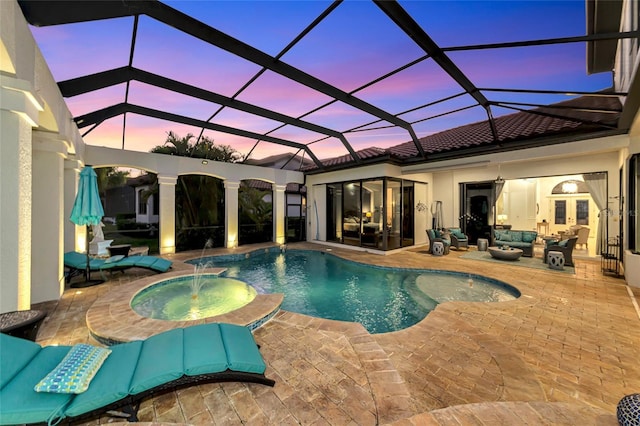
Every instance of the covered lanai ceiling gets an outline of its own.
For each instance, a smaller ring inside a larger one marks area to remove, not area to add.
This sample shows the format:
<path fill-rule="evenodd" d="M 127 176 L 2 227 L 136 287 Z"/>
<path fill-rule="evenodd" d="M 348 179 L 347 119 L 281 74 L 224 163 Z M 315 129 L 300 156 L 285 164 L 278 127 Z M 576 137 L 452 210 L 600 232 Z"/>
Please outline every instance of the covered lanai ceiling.
<path fill-rule="evenodd" d="M 538 144 L 558 143 L 585 138 L 587 134 L 613 134 L 625 131 L 629 124 L 620 122 L 621 106 L 627 94 L 613 92 L 611 69 L 601 73 L 611 61 L 611 40 L 638 37 L 638 33 L 610 32 L 617 24 L 599 20 L 593 2 L 371 1 L 61 1 L 18 1 L 87 144 L 143 151 L 164 143 L 169 130 L 181 136 L 209 137 L 221 145 L 229 145 L 250 161 L 284 153 L 312 160 L 317 171 L 384 160 L 406 163 L 433 161 L 441 151 L 469 156 L 469 148 L 494 150 L 507 149 L 507 142 Z M 523 115 L 535 121 L 536 133 Z"/>

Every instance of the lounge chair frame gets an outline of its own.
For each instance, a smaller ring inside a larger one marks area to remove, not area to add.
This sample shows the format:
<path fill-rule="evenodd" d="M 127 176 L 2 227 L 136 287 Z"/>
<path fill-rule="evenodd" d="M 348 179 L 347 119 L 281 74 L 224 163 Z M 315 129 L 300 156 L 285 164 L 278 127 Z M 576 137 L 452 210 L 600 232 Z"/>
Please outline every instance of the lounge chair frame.
<path fill-rule="evenodd" d="M 143 402 L 151 398 L 157 397 L 171 392 L 202 384 L 232 382 L 240 382 L 261 384 L 272 387 L 275 385 L 275 381 L 262 374 L 241 372 L 228 370 L 223 372 L 211 374 L 203 374 L 195 376 L 185 376 L 152 389 L 133 396 L 130 395 L 111 404 L 75 417 L 64 418 L 63 423 L 69 424 L 84 421 L 93 420 L 105 416 L 125 419 L 130 422 L 138 422 L 138 412 L 140 407 Z M 37 425 L 46 425 L 46 423 L 36 424 Z"/>

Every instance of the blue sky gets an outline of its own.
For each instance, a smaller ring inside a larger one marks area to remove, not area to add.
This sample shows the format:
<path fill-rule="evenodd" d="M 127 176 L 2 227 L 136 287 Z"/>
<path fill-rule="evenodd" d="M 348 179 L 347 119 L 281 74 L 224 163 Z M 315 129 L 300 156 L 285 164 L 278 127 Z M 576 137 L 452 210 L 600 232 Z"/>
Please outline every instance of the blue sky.
<path fill-rule="evenodd" d="M 307 35 L 279 59 L 348 93 L 425 54 L 371 1 L 358 0 L 343 2 Z M 585 1 L 399 1 L 401 5 L 441 48 L 469 45 L 585 35 Z M 493 88 L 592 91 L 608 88 L 612 83 L 611 72 L 587 76 L 584 43 L 561 45 L 449 52 L 448 56 L 469 78 L 476 87 Z M 178 31 L 143 15 L 139 21 L 133 66 L 230 97 L 262 68 L 256 65 Z M 331 3 L 327 1 L 171 1 L 168 5 L 272 56 L 277 55 Z M 421 137 L 453 127 L 486 119 L 485 111 L 478 106 L 439 118 L 424 120 L 444 112 L 473 105 L 473 100 L 469 95 L 405 114 L 401 113 L 462 91 L 459 85 L 429 58 L 385 80 L 354 93 L 356 97 L 414 124 L 417 135 Z M 375 130 L 356 132 L 348 131 L 378 119 L 339 101 L 305 116 L 310 111 L 327 103 L 331 98 L 267 70 L 236 97 L 240 100 L 321 125 L 343 132 L 355 149 L 376 146 L 384 148 L 411 140 L 408 132 L 384 122 L 371 125 Z M 57 81 L 128 65 L 133 17 L 31 29 Z M 317 156 L 323 158 L 346 154 L 346 150 L 337 139 L 290 126 L 279 128 L 280 123 L 225 107 L 212 121 L 219 124 L 264 133 L 312 146 Z M 219 109 L 219 105 L 134 82 L 129 87 L 129 103 L 205 120 Z M 125 149 L 145 151 L 163 143 L 168 132 L 200 134 L 200 128 L 129 114 L 126 118 Z M 125 101 L 126 85 L 120 85 L 66 99 L 72 113 L 76 116 Z M 123 120 L 122 116 L 107 120 L 85 136 L 86 143 L 119 148 L 123 145 Z M 566 100 L 567 96 L 531 95 L 485 92 L 489 100 L 542 103 Z M 245 154 L 255 145 L 256 140 L 207 130 L 204 134 Z M 261 141 L 251 155 L 256 158 L 296 150 Z M 514 111 L 493 107 L 494 117 Z"/>

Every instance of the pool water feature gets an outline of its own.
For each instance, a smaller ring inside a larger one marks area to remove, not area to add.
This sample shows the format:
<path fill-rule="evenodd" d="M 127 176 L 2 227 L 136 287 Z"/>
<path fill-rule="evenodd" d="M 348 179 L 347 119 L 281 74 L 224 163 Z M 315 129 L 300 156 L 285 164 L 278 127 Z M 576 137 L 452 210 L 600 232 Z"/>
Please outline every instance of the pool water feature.
<path fill-rule="evenodd" d="M 257 295 L 255 288 L 242 281 L 213 274 L 201 273 L 197 275 L 187 275 L 159 282 L 143 289 L 134 296 L 131 302 L 131 308 L 140 315 L 149 318 L 177 321 L 194 320 L 219 315 L 236 310 L 250 303 Z M 199 281 L 199 287 L 197 297 L 193 297 L 192 285 L 196 277 Z"/>
<path fill-rule="evenodd" d="M 516 288 L 502 282 L 478 275 L 447 271 L 389 268 L 362 264 L 342 259 L 329 253 L 309 250 L 289 250 L 284 253 L 279 250 L 267 250 L 248 254 L 214 256 L 189 261 L 189 263 L 205 263 L 226 268 L 223 276 L 245 281 L 262 294 L 273 293 L 285 293 L 282 309 L 316 317 L 361 323 L 370 333 L 380 333 L 400 330 L 415 324 L 421 320 L 440 303 L 454 300 L 484 302 L 496 302 L 516 299 L 521 294 Z"/>

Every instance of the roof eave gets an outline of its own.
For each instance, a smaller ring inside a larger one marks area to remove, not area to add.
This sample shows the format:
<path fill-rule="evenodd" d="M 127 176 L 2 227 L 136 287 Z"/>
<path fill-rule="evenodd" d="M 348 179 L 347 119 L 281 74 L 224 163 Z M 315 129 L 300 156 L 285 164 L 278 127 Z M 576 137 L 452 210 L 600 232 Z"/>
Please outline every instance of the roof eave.
<path fill-rule="evenodd" d="M 620 31 L 620 25 L 622 9 L 622 0 L 586 0 L 587 35 L 607 33 L 614 33 Z M 590 74 L 612 71 L 614 67 L 616 51 L 617 51 L 618 40 L 600 40 L 587 42 L 587 73 Z"/>

